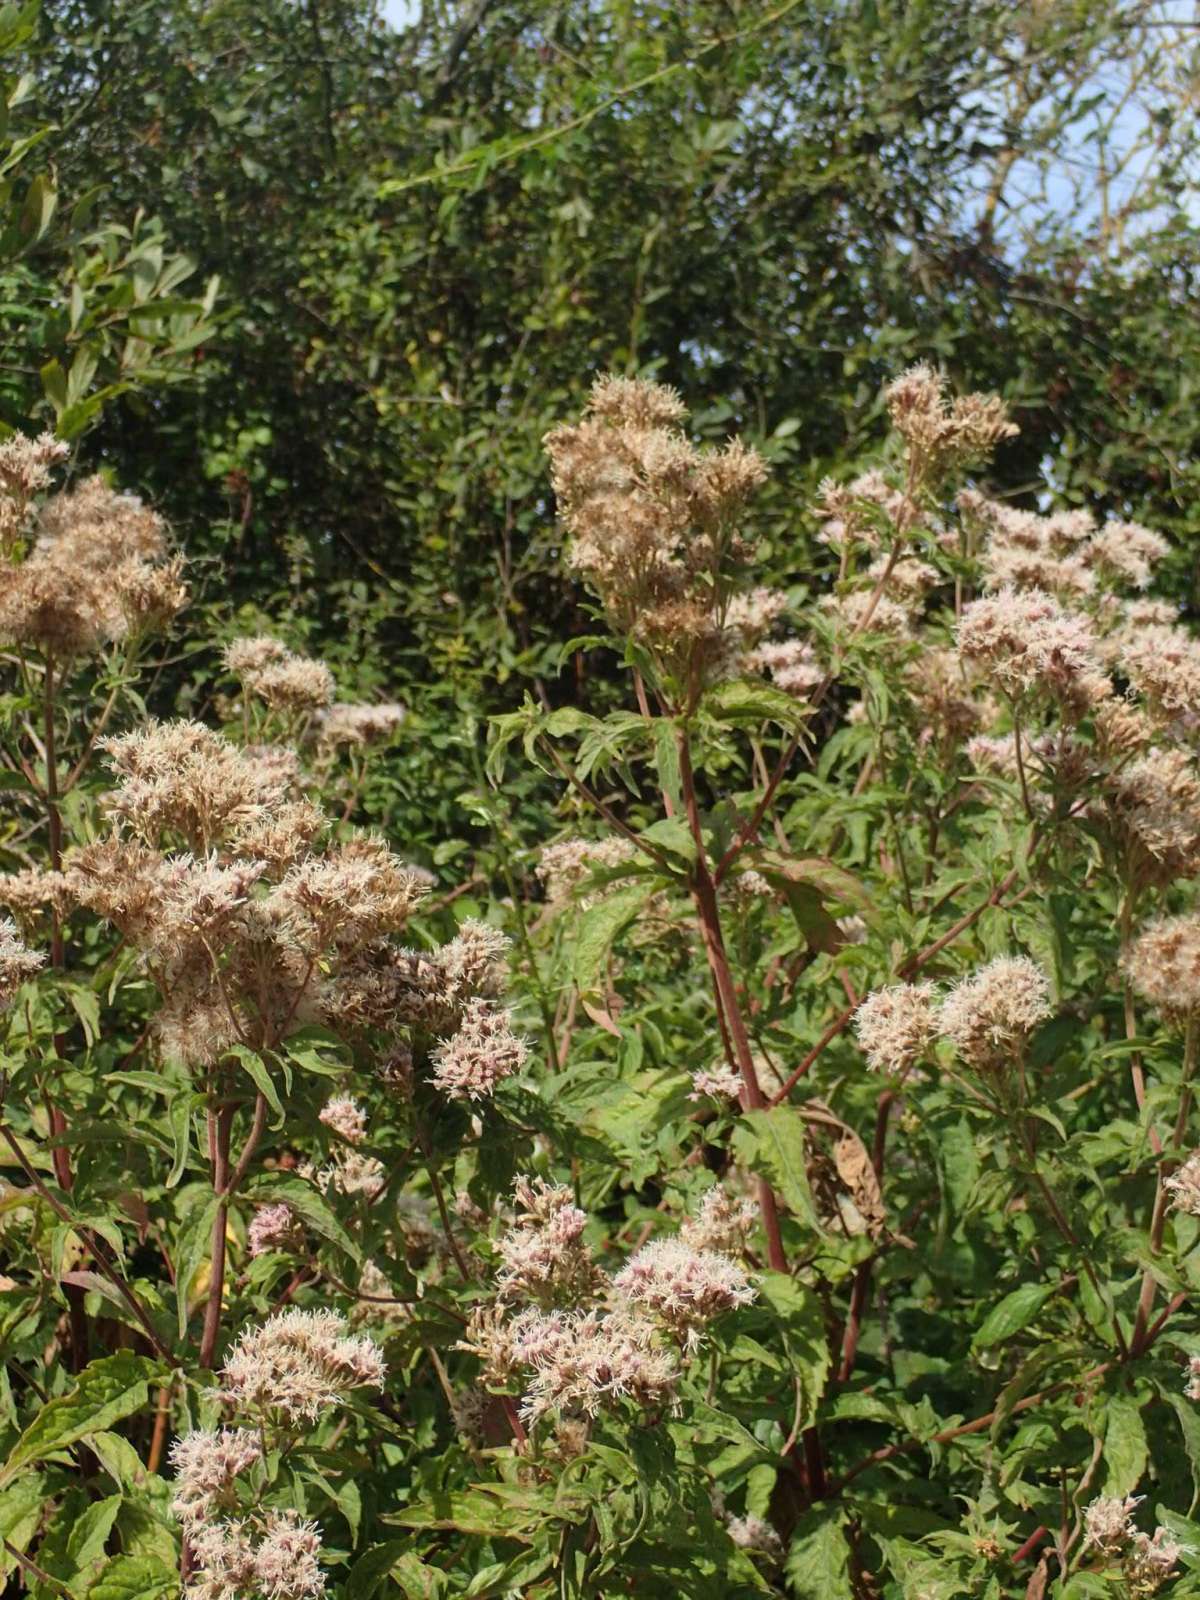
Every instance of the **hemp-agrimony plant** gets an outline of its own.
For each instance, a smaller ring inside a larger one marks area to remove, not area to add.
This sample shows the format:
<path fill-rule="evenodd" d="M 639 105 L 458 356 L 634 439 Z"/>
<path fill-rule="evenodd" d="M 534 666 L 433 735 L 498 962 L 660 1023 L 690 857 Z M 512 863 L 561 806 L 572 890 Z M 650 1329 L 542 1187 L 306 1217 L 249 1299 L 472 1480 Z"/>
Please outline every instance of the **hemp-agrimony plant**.
<path fill-rule="evenodd" d="M 770 463 L 747 444 L 696 445 L 675 392 L 644 379 L 600 378 L 583 415 L 546 438 L 568 580 L 583 583 L 595 612 L 596 710 L 582 669 L 495 725 L 486 793 L 469 751 L 463 799 L 492 831 L 499 881 L 449 886 L 362 822 L 366 801 L 404 769 L 404 706 L 339 700 L 332 672 L 274 632 L 189 639 L 185 563 L 154 511 L 97 479 L 54 492 L 66 456 L 52 438 L 0 445 L 3 842 L 0 1266 L 0 1559 L 15 1591 L 92 1600 L 451 1596 L 1080 1597 L 1194 1593 L 1200 1558 L 1200 1334 L 1192 1308 L 1200 1240 L 1200 1166 L 1193 1089 L 1200 1017 L 1199 643 L 1148 590 L 1167 544 L 1149 529 L 1078 507 L 1019 509 L 988 496 L 988 463 L 1016 427 L 994 396 L 955 397 L 940 374 L 919 366 L 887 389 L 892 438 L 877 460 L 795 510 L 795 543 L 755 540 L 756 501 Z M 518 742 L 557 793 L 558 825 L 526 852 L 536 816 L 499 791 Z M 221 715 L 172 716 L 181 658 L 199 662 L 183 702 Z"/>
<path fill-rule="evenodd" d="M 1167 542 L 1141 525 L 1088 512 L 1020 510 L 987 497 L 987 460 L 1017 428 L 995 397 L 952 395 L 940 374 L 918 366 L 887 390 L 894 439 L 882 461 L 849 483 L 823 482 L 815 510 L 824 570 L 791 569 L 789 589 L 764 584 L 753 535 L 753 499 L 768 466 L 747 447 L 693 445 L 674 391 L 639 379 L 599 379 L 583 416 L 545 439 L 571 570 L 593 594 L 602 636 L 628 670 L 630 708 L 600 716 L 552 701 L 500 719 L 492 768 L 498 779 L 513 739 L 561 781 L 570 830 L 541 853 L 540 986 L 556 1008 L 554 1098 L 612 1151 L 629 1217 L 690 1209 L 704 1193 L 753 1217 L 730 1251 L 749 1266 L 758 1328 L 716 1346 L 709 1371 L 677 1382 L 674 1470 L 700 1474 L 728 1534 L 751 1551 L 760 1584 L 804 1595 L 1184 1593 L 1200 1529 L 1186 1520 L 1200 1487 L 1197 1338 L 1188 1312 L 1197 1237 L 1192 1114 L 1196 933 L 1185 884 L 1200 864 L 1195 720 L 1200 650 L 1171 608 L 1144 597 Z M 756 1445 L 695 1431 L 698 1404 L 743 1424 Z"/>

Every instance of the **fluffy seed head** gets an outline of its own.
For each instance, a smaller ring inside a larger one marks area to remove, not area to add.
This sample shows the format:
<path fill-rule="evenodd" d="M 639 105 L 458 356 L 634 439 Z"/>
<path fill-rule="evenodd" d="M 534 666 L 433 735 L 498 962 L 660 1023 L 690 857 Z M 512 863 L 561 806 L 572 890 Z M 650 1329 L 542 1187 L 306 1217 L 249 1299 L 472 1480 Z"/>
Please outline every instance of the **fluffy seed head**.
<path fill-rule="evenodd" d="M 855 1014 L 855 1031 L 872 1070 L 900 1073 L 910 1068 L 925 1050 L 937 1031 L 936 988 L 930 983 L 895 985 L 873 992 L 861 1004 Z"/>
<path fill-rule="evenodd" d="M 1149 922 L 1122 955 L 1121 964 L 1136 991 L 1165 1015 L 1172 1018 L 1192 1014 L 1200 1005 L 1200 915 L 1186 914 L 1159 918 Z"/>
<path fill-rule="evenodd" d="M 1007 1065 L 1032 1030 L 1051 1014 L 1048 979 L 1042 970 L 1026 957 L 998 957 L 955 986 L 942 1003 L 939 1013 L 939 1025 L 964 1061 L 979 1070 L 993 1070 Z"/>

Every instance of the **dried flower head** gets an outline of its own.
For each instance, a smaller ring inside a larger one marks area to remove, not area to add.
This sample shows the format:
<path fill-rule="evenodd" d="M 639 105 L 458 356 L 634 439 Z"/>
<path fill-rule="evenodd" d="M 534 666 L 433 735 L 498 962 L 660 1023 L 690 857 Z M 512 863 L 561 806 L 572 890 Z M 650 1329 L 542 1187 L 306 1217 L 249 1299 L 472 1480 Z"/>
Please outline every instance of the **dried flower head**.
<path fill-rule="evenodd" d="M 639 637 L 669 663 L 719 667 L 741 625 L 754 626 L 748 611 L 728 631 L 718 610 L 713 574 L 723 558 L 744 558 L 749 551 L 735 529 L 744 502 L 766 478 L 763 459 L 736 440 L 718 451 L 698 452 L 679 430 L 685 415 L 674 392 L 641 380 L 599 379 L 580 423 L 555 427 L 544 437 L 559 513 L 571 537 L 567 562 L 587 581 L 621 631 Z"/>
<path fill-rule="evenodd" d="M 743 1269 L 729 1257 L 714 1251 L 694 1249 L 680 1237 L 651 1241 L 634 1255 L 612 1281 L 615 1292 L 644 1311 L 656 1314 L 689 1351 L 698 1343 L 708 1324 L 721 1314 L 754 1301 L 756 1294 Z"/>
<path fill-rule="evenodd" d="M 854 1028 L 872 1070 L 899 1073 L 907 1071 L 923 1053 L 937 1032 L 937 990 L 932 983 L 894 985 L 875 991 L 866 997 L 855 1013 Z"/>
<path fill-rule="evenodd" d="M 886 400 L 892 423 L 907 444 L 911 461 L 919 478 L 933 481 L 955 470 L 987 458 L 998 443 L 1017 434 L 1018 428 L 1009 419 L 1002 399 L 977 393 L 951 398 L 945 379 L 926 363 L 920 363 L 907 370 L 886 389 Z"/>
<path fill-rule="evenodd" d="M 450 1004 L 460 1004 L 471 999 L 498 999 L 503 992 L 508 975 L 505 960 L 509 940 L 501 931 L 477 919 L 468 918 L 463 921 L 455 937 L 437 950 L 436 961 L 444 982 Z"/>
<path fill-rule="evenodd" d="M 352 1389 L 363 1386 L 382 1387 L 386 1373 L 382 1351 L 367 1336 L 347 1337 L 345 1320 L 333 1311 L 288 1308 L 260 1326 L 244 1330 L 227 1357 L 222 1373 L 222 1399 L 256 1412 L 277 1413 L 291 1424 L 303 1419 L 311 1421 Z"/>
<path fill-rule="evenodd" d="M 226 668 L 240 679 L 246 690 L 264 700 L 272 709 L 286 713 L 301 713 L 321 710 L 331 705 L 335 691 L 333 675 L 324 663 L 292 652 L 275 639 L 262 635 L 234 640 L 223 652 Z"/>
<path fill-rule="evenodd" d="M 1135 522 L 1113 520 L 1106 523 L 1090 542 L 1089 557 L 1108 579 L 1143 589 L 1150 583 L 1155 566 L 1170 552 L 1169 542 L 1160 535 Z"/>
<path fill-rule="evenodd" d="M 21 985 L 36 974 L 44 966 L 45 956 L 41 953 L 27 949 L 20 937 L 15 924 L 8 918 L 0 918 L 0 1007 L 7 1006 Z"/>
<path fill-rule="evenodd" d="M 1125 639 L 1120 654 L 1120 667 L 1134 688 L 1142 694 L 1154 711 L 1167 717 L 1193 714 L 1200 703 L 1200 644 L 1181 627 L 1151 624 L 1135 628 Z"/>
<path fill-rule="evenodd" d="M 1151 1004 L 1171 1018 L 1191 1014 L 1200 1004 L 1200 915 L 1186 914 L 1159 918 L 1149 922 L 1122 955 L 1121 964 L 1133 987 Z"/>
<path fill-rule="evenodd" d="M 38 494 L 49 486 L 52 470 L 69 457 L 69 446 L 46 431 L 35 439 L 19 432 L 14 432 L 0 444 L 0 558 L 8 559 L 27 530 L 31 503 Z"/>
<path fill-rule="evenodd" d="M 338 702 L 329 706 L 321 715 L 318 726 L 318 738 L 322 744 L 330 747 L 372 745 L 384 743 L 398 731 L 407 716 L 407 709 L 401 704 L 348 703 Z"/>
<path fill-rule="evenodd" d="M 228 833 L 248 826 L 285 799 L 291 782 L 198 721 L 151 722 L 138 731 L 101 741 L 117 782 L 105 801 L 109 814 L 148 842 L 155 842 L 165 833 L 181 836 L 189 848 L 206 853 Z"/>
<path fill-rule="evenodd" d="M 1117 771 L 1107 785 L 1114 819 L 1141 856 L 1142 875 L 1161 876 L 1166 882 L 1179 875 L 1190 875 L 1200 861 L 1200 772 L 1187 752 L 1177 749 L 1154 749 Z"/>
<path fill-rule="evenodd" d="M 948 1037 L 964 1062 L 980 1070 L 995 1070 L 1009 1064 L 1032 1030 L 1051 1014 L 1048 980 L 1042 969 L 1026 957 L 1003 957 L 993 960 L 954 987 L 942 1003 L 939 1013 L 940 1030 Z"/>
<path fill-rule="evenodd" d="M 436 1088 L 448 1098 L 477 1100 L 490 1098 L 500 1082 L 521 1071 L 528 1056 L 528 1045 L 511 1030 L 511 1012 L 491 1006 L 486 1000 L 476 999 L 467 1003 L 458 1032 L 437 1044 L 430 1057 L 432 1068 L 431 1080 Z"/>
<path fill-rule="evenodd" d="M 734 1544 L 739 1548 L 761 1556 L 775 1564 L 782 1563 L 784 1555 L 783 1542 L 773 1526 L 759 1516 L 749 1513 L 744 1516 L 730 1516 L 726 1518 L 726 1529 Z"/>
<path fill-rule="evenodd" d="M 783 640 L 762 642 L 743 656 L 741 664 L 744 670 L 767 676 L 776 687 L 798 699 L 807 698 L 822 681 L 825 675 L 812 644 L 797 637 Z"/>
<path fill-rule="evenodd" d="M 31 866 L 9 874 L 0 874 L 0 904 L 12 912 L 19 926 L 29 929 L 37 925 L 49 911 L 56 910 L 61 916 L 70 908 L 71 896 L 63 872 Z"/>
<path fill-rule="evenodd" d="M 166 559 L 165 527 L 161 519 L 134 496 L 115 493 L 97 476 L 71 492 L 55 495 L 43 504 L 34 527 L 35 543 L 26 558 L 10 569 L 0 596 L 0 638 L 63 660 L 87 654 L 166 623 L 186 602 L 186 591 L 180 580 L 181 562 Z M 0 514 L 0 538 L 5 519 Z"/>
<path fill-rule="evenodd" d="M 559 905 L 570 899 L 581 886 L 588 883 L 595 871 L 614 872 L 637 861 L 638 852 L 633 843 L 619 836 L 603 840 L 567 839 L 545 846 L 540 854 L 535 874 L 545 886 L 548 903 Z M 580 909 L 586 909 L 612 890 L 609 885 L 600 885 L 595 893 L 579 896 Z"/>
<path fill-rule="evenodd" d="M 1173 1204 L 1180 1210 L 1191 1215 L 1200 1217 L 1200 1150 L 1192 1153 L 1178 1170 L 1165 1180 L 1164 1187 L 1171 1196 Z"/>
<path fill-rule="evenodd" d="M 291 867 L 272 896 L 272 905 L 287 921 L 297 942 L 309 952 L 322 952 L 334 947 L 344 957 L 386 934 L 400 931 L 426 894 L 426 883 L 379 840 L 359 837 L 320 856 L 310 856 Z"/>

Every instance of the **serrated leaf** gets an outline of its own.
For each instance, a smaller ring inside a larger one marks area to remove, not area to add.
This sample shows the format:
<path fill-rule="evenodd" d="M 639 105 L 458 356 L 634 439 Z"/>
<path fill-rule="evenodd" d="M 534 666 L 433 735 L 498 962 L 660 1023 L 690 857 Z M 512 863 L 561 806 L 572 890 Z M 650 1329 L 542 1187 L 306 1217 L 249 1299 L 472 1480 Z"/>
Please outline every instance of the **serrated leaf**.
<path fill-rule="evenodd" d="M 818 1507 L 803 1516 L 794 1532 L 785 1567 L 789 1588 L 799 1600 L 854 1600 L 849 1574 L 849 1549 L 844 1532 L 846 1513 L 840 1510 Z"/>
<path fill-rule="evenodd" d="M 0 1473 L 0 1486 L 8 1482 L 25 1467 L 51 1453 L 60 1451 L 96 1432 L 109 1430 L 113 1424 L 143 1408 L 147 1404 L 149 1383 L 162 1372 L 154 1362 L 127 1350 L 89 1363 L 71 1392 L 47 1403 L 21 1436 Z"/>
<path fill-rule="evenodd" d="M 653 891 L 653 884 L 644 881 L 606 895 L 583 914 L 578 924 L 573 959 L 573 969 L 575 980 L 581 990 L 588 993 L 594 987 L 615 939 L 634 921 Z"/>
<path fill-rule="evenodd" d="M 117 1555 L 107 1565 L 88 1590 L 88 1600 L 155 1600 L 177 1592 L 179 1584 L 178 1572 L 155 1558 L 143 1556 Z"/>
<path fill-rule="evenodd" d="M 814 1227 L 818 1224 L 807 1173 L 807 1159 L 804 1121 L 793 1106 L 781 1105 L 775 1107 L 750 1110 L 743 1113 L 734 1131 L 734 1142 L 740 1162 L 766 1177 L 795 1216 Z"/>
<path fill-rule="evenodd" d="M 1105 1464 L 1104 1494 L 1121 1498 L 1133 1493 L 1145 1471 L 1148 1457 L 1147 1438 L 1139 1404 L 1133 1396 L 1122 1393 L 1108 1395 L 1105 1406 L 1103 1459 Z"/>

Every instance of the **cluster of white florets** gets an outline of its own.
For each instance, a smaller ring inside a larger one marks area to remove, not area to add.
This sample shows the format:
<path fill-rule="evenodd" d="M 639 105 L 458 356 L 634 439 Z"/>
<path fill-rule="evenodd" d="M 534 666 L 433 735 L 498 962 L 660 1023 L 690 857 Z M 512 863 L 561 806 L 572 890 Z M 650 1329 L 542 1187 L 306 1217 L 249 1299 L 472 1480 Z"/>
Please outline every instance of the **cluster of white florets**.
<path fill-rule="evenodd" d="M 1011 1064 L 1033 1030 L 1051 1014 L 1048 981 L 1044 972 L 1027 957 L 999 957 L 958 983 L 942 998 L 935 983 L 899 984 L 874 991 L 861 1002 L 855 1016 L 855 1029 L 871 1069 L 901 1075 L 909 1071 L 939 1036 L 949 1041 L 962 1061 L 976 1069 L 990 1071 Z"/>
<path fill-rule="evenodd" d="M 188 1600 L 319 1600 L 326 1590 L 326 1579 L 320 1567 L 321 1539 L 316 1523 L 302 1520 L 295 1511 L 269 1511 L 244 1519 L 202 1524 L 188 1534 L 193 1568 L 183 1592 Z"/>
<path fill-rule="evenodd" d="M 1149 1535 L 1136 1527 L 1132 1516 L 1143 1497 L 1125 1497 L 1101 1496 L 1084 1508 L 1084 1547 L 1094 1550 L 1107 1561 L 1121 1564 L 1121 1574 L 1131 1596 L 1150 1596 L 1172 1577 L 1185 1547 L 1160 1525 Z"/>
<path fill-rule="evenodd" d="M 866 997 L 856 1010 L 854 1027 L 871 1069 L 900 1074 L 914 1065 L 937 1033 L 937 991 L 932 983 L 894 985 L 874 992 Z"/>
<path fill-rule="evenodd" d="M 276 1418 L 290 1424 L 313 1420 L 356 1387 L 382 1387 L 387 1371 L 380 1348 L 366 1336 L 348 1336 L 343 1317 L 332 1311 L 289 1308 L 269 1319 L 264 1325 L 244 1330 L 228 1355 L 222 1370 L 222 1397 L 231 1404 L 254 1415 Z"/>
<path fill-rule="evenodd" d="M 747 1208 L 715 1189 L 680 1235 L 646 1244 L 611 1279 L 599 1270 L 582 1239 L 588 1219 L 568 1188 L 539 1179 L 519 1178 L 515 1188 L 518 1217 L 498 1245 L 501 1264 L 495 1301 L 476 1308 L 461 1346 L 481 1359 L 485 1383 L 503 1389 L 518 1380 L 523 1387 L 522 1411 L 533 1422 L 547 1415 L 592 1417 L 603 1407 L 628 1399 L 644 1407 L 672 1405 L 683 1362 L 692 1357 L 712 1321 L 754 1300 L 756 1291 L 732 1252 L 743 1249 L 752 1221 Z"/>

